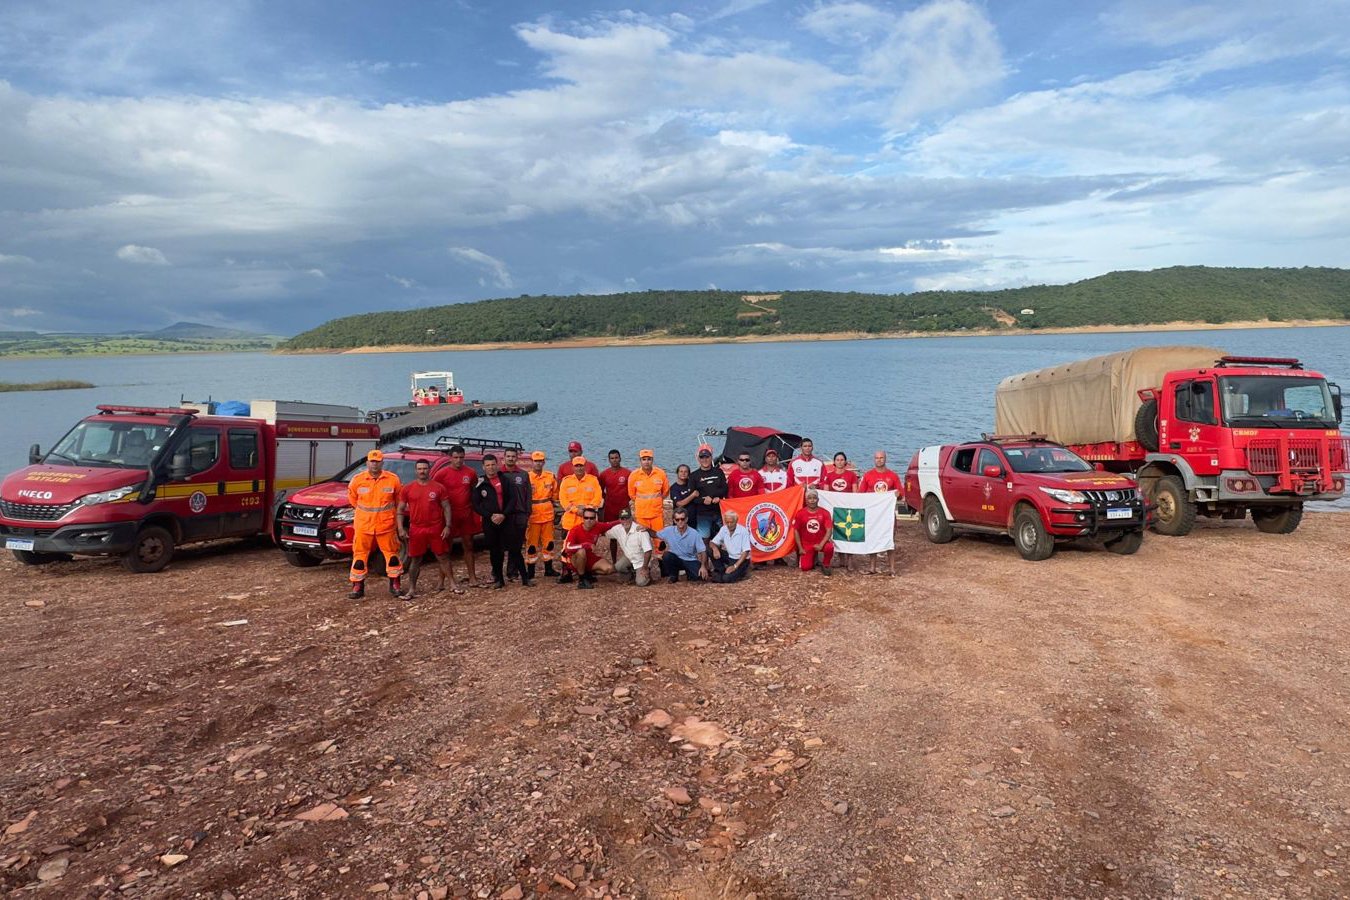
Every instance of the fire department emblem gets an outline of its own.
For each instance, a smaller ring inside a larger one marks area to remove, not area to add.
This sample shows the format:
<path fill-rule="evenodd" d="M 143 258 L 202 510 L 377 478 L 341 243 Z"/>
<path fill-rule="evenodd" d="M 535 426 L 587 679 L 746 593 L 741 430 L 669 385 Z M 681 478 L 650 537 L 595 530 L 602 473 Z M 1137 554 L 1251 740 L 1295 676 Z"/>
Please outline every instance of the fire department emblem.
<path fill-rule="evenodd" d="M 753 490 L 754 484 L 753 479 L 746 477 L 741 477 L 738 482 L 738 486 L 740 490 L 748 492 Z"/>
<path fill-rule="evenodd" d="M 194 513 L 200 513 L 204 511 L 207 505 L 207 497 L 205 493 L 201 491 L 197 491 L 189 496 L 189 508 Z"/>
<path fill-rule="evenodd" d="M 820 524 L 817 520 L 813 519 L 807 522 L 805 527 L 808 532 L 812 534 L 817 534 L 820 530 Z"/>
<path fill-rule="evenodd" d="M 982 491 L 987 501 L 990 498 L 993 490 L 992 483 L 987 480 L 982 485 Z"/>
<path fill-rule="evenodd" d="M 884 493 L 891 489 L 885 482 L 878 481 L 874 485 L 873 492 L 880 493 Z"/>
<path fill-rule="evenodd" d="M 1189 438 L 1191 442 L 1196 442 L 1200 439 L 1201 428 L 1194 426 L 1189 429 Z"/>
<path fill-rule="evenodd" d="M 753 547 L 762 552 L 771 553 L 781 548 L 786 541 L 789 533 L 788 521 L 785 511 L 775 502 L 761 502 L 750 509 L 747 516 L 749 533 Z"/>

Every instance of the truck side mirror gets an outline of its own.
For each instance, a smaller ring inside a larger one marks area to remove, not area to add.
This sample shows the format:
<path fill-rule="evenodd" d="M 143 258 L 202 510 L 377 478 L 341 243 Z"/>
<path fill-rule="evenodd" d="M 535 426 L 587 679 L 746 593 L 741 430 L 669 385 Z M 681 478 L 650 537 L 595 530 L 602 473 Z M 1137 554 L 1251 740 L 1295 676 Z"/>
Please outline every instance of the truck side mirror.
<path fill-rule="evenodd" d="M 35 443 L 30 446 L 29 453 L 29 464 L 34 465 L 39 464 L 42 459 L 42 455 L 39 444 Z M 1337 402 L 1339 403 L 1339 395 L 1337 395 Z M 1338 406 L 1338 414 L 1339 412 L 1339 405 Z"/>
<path fill-rule="evenodd" d="M 1337 422 L 1343 422 L 1343 403 L 1340 385 L 1332 383 L 1328 385 L 1331 391 L 1333 410 L 1335 414 Z M 33 448 L 36 449 L 36 444 Z"/>
<path fill-rule="evenodd" d="M 1001 467 L 996 465 L 987 465 L 983 468 L 982 473 L 985 477 L 992 478 L 998 478 L 1003 475 L 1003 471 Z"/>

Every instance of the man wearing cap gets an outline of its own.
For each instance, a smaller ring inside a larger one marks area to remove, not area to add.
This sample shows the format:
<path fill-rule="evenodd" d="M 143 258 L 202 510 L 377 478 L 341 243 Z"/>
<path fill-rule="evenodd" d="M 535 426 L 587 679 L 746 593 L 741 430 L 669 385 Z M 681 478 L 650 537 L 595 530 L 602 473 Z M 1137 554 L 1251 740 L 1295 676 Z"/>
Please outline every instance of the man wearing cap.
<path fill-rule="evenodd" d="M 613 448 L 608 454 L 608 467 L 598 473 L 597 478 L 601 486 L 604 497 L 603 507 L 600 515 L 602 519 L 617 520 L 619 511 L 629 506 L 629 478 L 631 471 L 622 465 L 622 457 L 619 450 Z"/>
<path fill-rule="evenodd" d="M 581 455 L 583 451 L 582 444 L 577 441 L 571 441 L 568 446 L 568 452 L 555 474 L 560 485 L 566 476 L 573 474 L 571 459 Z M 598 478 L 599 473 L 594 463 L 587 461 L 585 465 L 585 471 L 589 474 Z"/>
<path fill-rule="evenodd" d="M 570 528 L 564 540 L 563 553 L 564 574 L 558 578 L 559 583 L 570 583 L 576 573 L 578 589 L 593 589 L 595 575 L 614 573 L 614 566 L 596 551 L 595 543 L 620 522 L 599 522 L 597 507 L 585 506 L 578 510 L 578 523 Z"/>
<path fill-rule="evenodd" d="M 645 448 L 639 451 L 640 469 L 630 474 L 628 485 L 628 496 L 632 499 L 634 520 L 645 529 L 654 533 L 664 528 L 664 515 L 663 502 L 670 489 L 670 483 L 667 475 L 663 470 L 654 466 L 654 452 L 650 449 Z"/>
<path fill-rule="evenodd" d="M 525 539 L 525 560 L 531 579 L 535 576 L 537 564 L 541 556 L 544 562 L 544 575 L 557 576 L 553 564 L 555 544 L 554 529 L 554 502 L 557 495 L 557 481 L 553 473 L 548 471 L 545 466 L 546 454 L 536 449 L 531 455 L 532 469 L 530 476 L 532 490 L 531 511 Z"/>
<path fill-rule="evenodd" d="M 721 511 L 721 500 L 727 496 L 728 488 L 726 476 L 721 468 L 713 464 L 711 447 L 705 444 L 698 451 L 698 468 L 691 473 L 690 482 L 697 493 L 697 499 L 688 507 L 693 514 L 691 518 L 693 525 L 705 539 L 710 539 L 718 529 L 722 520 Z"/>
<path fill-rule="evenodd" d="M 614 563 L 614 569 L 617 573 L 632 576 L 637 587 L 650 585 L 650 566 L 653 549 L 651 538 L 647 530 L 639 524 L 635 524 L 633 515 L 627 508 L 619 512 L 619 523 L 606 530 L 606 536 L 618 543 L 618 550 Z"/>
<path fill-rule="evenodd" d="M 583 456 L 574 456 L 571 462 L 571 472 L 561 479 L 558 486 L 558 500 L 563 512 L 560 524 L 563 529 L 569 530 L 582 522 L 581 512 L 584 507 L 599 509 L 603 502 L 603 492 L 597 477 L 587 471 L 587 462 Z"/>
<path fill-rule="evenodd" d="M 778 451 L 774 449 L 767 449 L 764 456 L 764 464 L 759 471 L 764 492 L 767 493 L 785 489 L 788 485 L 788 470 L 781 464 Z"/>
<path fill-rule="evenodd" d="M 499 472 L 496 455 L 486 452 L 482 458 L 484 475 L 473 490 L 473 507 L 483 521 L 483 534 L 489 552 L 495 589 L 506 587 L 503 566 L 509 556 L 512 570 L 521 572 L 521 585 L 529 588 L 533 584 L 525 567 L 522 552 L 523 534 L 510 524 L 513 518 L 528 518 L 530 509 L 523 505 L 518 493 Z"/>
<path fill-rule="evenodd" d="M 750 454 L 745 451 L 741 451 L 737 459 L 737 468 L 732 470 L 728 477 L 728 498 L 741 498 L 759 495 L 764 492 L 763 480 L 758 470 L 752 467 Z"/>
<path fill-rule="evenodd" d="M 384 453 L 376 448 L 367 454 L 366 470 L 353 477 L 348 486 L 348 500 L 353 509 L 353 557 L 348 578 L 351 584 L 350 599 L 358 600 L 364 597 L 369 558 L 372 549 L 377 546 L 385 557 L 390 593 L 396 596 L 401 592 L 400 578 L 402 571 L 401 550 L 397 533 L 397 506 L 401 482 L 395 474 L 383 470 Z"/>

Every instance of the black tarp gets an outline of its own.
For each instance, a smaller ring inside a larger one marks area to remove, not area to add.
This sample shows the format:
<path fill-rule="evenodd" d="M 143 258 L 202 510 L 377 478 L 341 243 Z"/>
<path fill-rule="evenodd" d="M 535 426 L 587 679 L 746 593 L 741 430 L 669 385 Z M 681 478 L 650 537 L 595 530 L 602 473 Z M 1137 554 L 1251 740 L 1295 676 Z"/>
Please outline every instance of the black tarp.
<path fill-rule="evenodd" d="M 734 463 L 739 455 L 744 452 L 749 452 L 754 467 L 758 468 L 763 465 L 765 452 L 770 449 L 777 450 L 781 462 L 786 463 L 796 452 L 802 440 L 800 436 L 760 426 L 752 427 L 732 427 L 728 428 L 721 462 Z"/>

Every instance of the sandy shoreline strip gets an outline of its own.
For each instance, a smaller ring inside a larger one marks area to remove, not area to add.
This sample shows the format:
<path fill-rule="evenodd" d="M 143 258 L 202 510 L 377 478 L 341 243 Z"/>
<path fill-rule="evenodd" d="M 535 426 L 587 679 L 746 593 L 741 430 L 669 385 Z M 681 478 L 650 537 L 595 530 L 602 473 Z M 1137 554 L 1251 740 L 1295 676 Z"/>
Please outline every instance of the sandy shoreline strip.
<path fill-rule="evenodd" d="M 348 349 L 280 350 L 274 352 L 285 354 L 349 354 L 550 349 L 713 344 L 791 343 L 829 341 L 910 339 L 946 337 L 1013 336 L 1057 334 L 1134 333 L 1180 331 L 1214 331 L 1263 328 L 1327 327 L 1350 325 L 1350 319 L 1316 319 L 1312 320 L 1262 321 L 1238 321 L 1225 323 L 1177 322 L 1122 326 L 1110 325 L 1066 327 L 1061 328 L 1000 330 L 992 329 L 932 332 L 901 332 L 873 334 L 857 332 L 737 336 L 733 337 L 652 336 L 640 337 L 595 337 L 570 339 L 551 342 L 509 342 L 462 344 L 368 346 Z"/>

